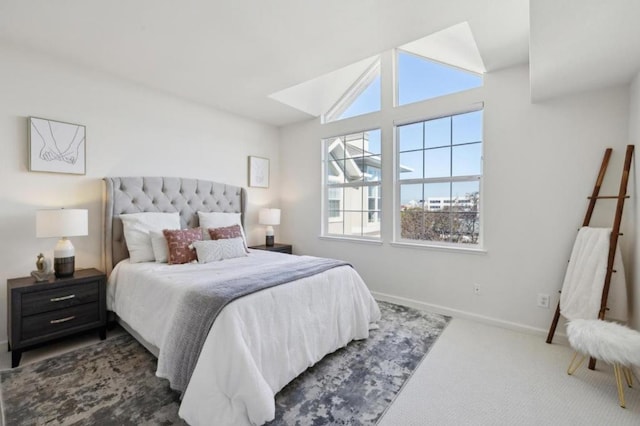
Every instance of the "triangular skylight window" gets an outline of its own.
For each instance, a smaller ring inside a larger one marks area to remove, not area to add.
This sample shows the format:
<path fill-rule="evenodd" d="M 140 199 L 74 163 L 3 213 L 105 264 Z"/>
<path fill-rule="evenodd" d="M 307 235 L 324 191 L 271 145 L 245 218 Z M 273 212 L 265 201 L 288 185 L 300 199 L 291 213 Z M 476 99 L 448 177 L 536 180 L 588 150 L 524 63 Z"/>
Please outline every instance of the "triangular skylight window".
<path fill-rule="evenodd" d="M 399 47 L 397 51 L 396 63 L 397 89 L 397 105 L 403 105 L 454 93 L 482 86 L 483 82 L 483 75 L 486 70 L 468 22 L 463 22 Z"/>
<path fill-rule="evenodd" d="M 397 50 L 397 64 L 394 82 L 397 89 L 396 105 L 401 105 L 461 91 L 482 85 L 482 76 L 486 70 L 469 24 L 463 22 L 400 46 Z M 269 97 L 314 117 L 322 116 L 323 122 L 330 122 L 381 110 L 380 56 L 376 55 L 323 75 L 271 94 Z"/>
<path fill-rule="evenodd" d="M 483 82 L 482 75 L 451 66 L 439 63 L 414 54 L 398 50 L 397 64 L 398 106 L 434 98 L 482 86 Z"/>
<path fill-rule="evenodd" d="M 380 110 L 381 106 L 380 69 L 380 63 L 378 59 L 359 77 L 345 93 L 324 115 L 324 123 L 361 115 Z"/>

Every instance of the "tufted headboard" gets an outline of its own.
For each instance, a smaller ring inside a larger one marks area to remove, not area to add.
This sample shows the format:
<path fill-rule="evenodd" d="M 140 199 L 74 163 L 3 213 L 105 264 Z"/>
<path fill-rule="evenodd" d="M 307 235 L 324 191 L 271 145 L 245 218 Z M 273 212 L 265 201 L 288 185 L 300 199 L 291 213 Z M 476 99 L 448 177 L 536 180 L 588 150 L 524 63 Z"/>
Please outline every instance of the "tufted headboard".
<path fill-rule="evenodd" d="M 202 180 L 170 177 L 106 177 L 105 211 L 104 237 L 107 275 L 120 260 L 130 257 L 125 242 L 122 222 L 118 215 L 125 213 L 152 212 L 179 212 L 182 228 L 196 227 L 199 225 L 197 211 L 242 213 L 243 222 L 246 203 L 246 189 L 239 187 Z"/>

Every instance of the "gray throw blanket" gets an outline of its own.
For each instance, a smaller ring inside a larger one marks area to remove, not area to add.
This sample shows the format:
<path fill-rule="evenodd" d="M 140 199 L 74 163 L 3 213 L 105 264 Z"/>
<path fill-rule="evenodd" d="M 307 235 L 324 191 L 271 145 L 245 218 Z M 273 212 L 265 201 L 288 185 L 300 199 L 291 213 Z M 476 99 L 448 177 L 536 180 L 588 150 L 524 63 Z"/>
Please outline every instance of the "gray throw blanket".
<path fill-rule="evenodd" d="M 350 265 L 339 260 L 310 257 L 301 257 L 299 262 L 287 264 L 285 269 L 282 265 L 267 265 L 258 273 L 198 287 L 186 294 L 184 302 L 179 309 L 169 331 L 165 345 L 166 350 L 160 356 L 172 388 L 181 392 L 185 391 L 194 370 L 202 348 L 214 321 L 225 305 L 239 298 L 261 290 L 314 275 L 339 266 Z"/>

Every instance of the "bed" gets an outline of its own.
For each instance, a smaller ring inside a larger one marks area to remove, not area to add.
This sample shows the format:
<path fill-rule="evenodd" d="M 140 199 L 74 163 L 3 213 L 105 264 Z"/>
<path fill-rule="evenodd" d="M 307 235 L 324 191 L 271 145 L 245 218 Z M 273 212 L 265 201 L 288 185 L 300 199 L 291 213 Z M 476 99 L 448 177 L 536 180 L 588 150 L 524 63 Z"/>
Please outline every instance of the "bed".
<path fill-rule="evenodd" d="M 248 279 L 266 271 L 292 271 L 303 261 L 322 262 L 318 259 L 250 249 L 248 255 L 216 262 L 174 265 L 155 262 L 130 262 L 121 215 L 144 212 L 178 212 L 181 228 L 199 227 L 198 212 L 215 212 L 245 215 L 246 192 L 243 188 L 201 180 L 165 177 L 107 177 L 106 181 L 104 237 L 108 283 L 107 308 L 117 316 L 119 322 L 158 358 L 157 376 L 169 378 L 173 388 L 183 391 L 179 415 L 191 425 L 226 425 L 261 424 L 273 419 L 275 414 L 274 395 L 303 371 L 326 355 L 356 339 L 365 339 L 380 317 L 378 306 L 357 272 L 351 266 L 338 264 L 320 272 L 243 296 L 225 305 L 217 315 L 198 351 L 179 351 L 184 345 L 176 345 L 175 336 L 187 308 L 188 293 L 194 288 Z M 175 386 L 170 366 L 177 351 L 178 355 L 195 357 L 194 366 L 184 389 Z"/>

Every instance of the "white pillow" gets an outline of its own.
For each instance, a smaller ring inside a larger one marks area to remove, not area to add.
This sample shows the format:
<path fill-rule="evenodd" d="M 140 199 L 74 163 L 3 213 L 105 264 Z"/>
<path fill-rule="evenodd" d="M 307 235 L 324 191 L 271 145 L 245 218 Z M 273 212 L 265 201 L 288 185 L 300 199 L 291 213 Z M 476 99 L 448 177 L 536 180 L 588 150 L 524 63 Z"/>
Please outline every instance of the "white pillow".
<path fill-rule="evenodd" d="M 245 235 L 241 220 L 241 213 L 206 212 L 197 211 L 200 226 L 203 230 L 203 239 L 210 240 L 211 238 L 208 231 L 209 228 L 217 228 L 235 225 L 239 225 L 241 229 L 242 238 L 245 250 L 248 254 L 248 249 Z"/>
<path fill-rule="evenodd" d="M 154 261 L 155 257 L 151 240 L 150 233 L 152 231 L 160 232 L 164 229 L 180 229 L 180 220 L 179 213 L 144 212 L 144 213 L 121 214 L 120 217 L 123 223 L 124 235 L 130 257 L 130 263 L 136 263 L 150 261 Z"/>
<path fill-rule="evenodd" d="M 163 233 L 155 231 L 150 231 L 150 235 L 153 254 L 154 254 L 155 262 L 162 263 L 168 263 L 168 246 L 167 241 Z"/>
<path fill-rule="evenodd" d="M 239 257 L 247 256 L 242 238 L 232 238 L 230 239 L 200 241 L 195 241 L 191 244 L 195 247 L 199 263 L 206 263 Z"/>

